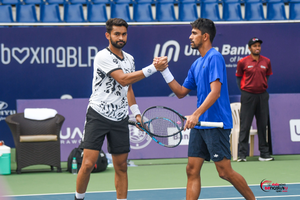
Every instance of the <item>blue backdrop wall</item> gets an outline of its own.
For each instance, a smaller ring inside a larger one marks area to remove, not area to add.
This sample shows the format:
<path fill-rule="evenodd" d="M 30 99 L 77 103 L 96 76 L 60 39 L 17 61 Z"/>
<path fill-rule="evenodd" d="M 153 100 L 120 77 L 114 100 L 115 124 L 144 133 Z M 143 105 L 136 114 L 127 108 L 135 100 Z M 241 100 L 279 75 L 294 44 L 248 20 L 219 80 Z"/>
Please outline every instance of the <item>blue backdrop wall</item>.
<path fill-rule="evenodd" d="M 91 93 L 92 72 L 93 59 L 98 51 L 108 46 L 108 42 L 105 36 L 105 26 L 93 27 L 26 27 L 0 28 L 0 140 L 4 140 L 8 146 L 14 147 L 12 138 L 8 127 L 4 121 L 5 117 L 16 112 L 16 99 L 56 99 L 65 94 L 69 94 L 74 98 L 88 98 Z M 226 62 L 230 96 L 240 94 L 236 84 L 235 72 L 237 61 L 250 53 L 248 49 L 247 43 L 250 38 L 255 36 L 263 40 L 261 54 L 271 59 L 272 66 L 274 75 L 270 76 L 268 92 L 273 93 L 300 93 L 300 81 L 298 77 L 300 70 L 298 59 L 300 51 L 300 41 L 299 36 L 300 28 L 299 23 L 269 23 L 261 24 L 253 23 L 249 24 L 216 24 L 217 32 L 213 45 L 224 57 Z M 128 33 L 128 42 L 123 50 L 135 56 L 136 70 L 139 70 L 152 62 L 153 57 L 167 55 L 169 59 L 169 67 L 178 82 L 182 83 L 190 66 L 199 56 L 198 52 L 190 48 L 189 36 L 191 32 L 191 25 L 157 25 L 139 26 L 129 26 Z M 134 90 L 137 97 L 154 96 L 167 96 L 172 93 L 159 73 L 156 74 L 133 85 Z M 193 91 L 190 95 L 196 95 Z"/>

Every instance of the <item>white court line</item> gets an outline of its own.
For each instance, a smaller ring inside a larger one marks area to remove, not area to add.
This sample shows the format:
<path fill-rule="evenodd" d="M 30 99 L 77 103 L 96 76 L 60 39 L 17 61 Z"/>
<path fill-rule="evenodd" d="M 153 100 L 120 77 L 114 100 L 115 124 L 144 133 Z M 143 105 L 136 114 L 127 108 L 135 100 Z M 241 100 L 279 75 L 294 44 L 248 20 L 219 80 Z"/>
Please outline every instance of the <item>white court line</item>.
<path fill-rule="evenodd" d="M 292 197 L 300 197 L 300 195 L 285 195 L 283 196 L 256 196 L 256 200 L 257 199 L 263 198 L 261 199 L 268 198 L 285 198 L 289 197 L 287 198 Z M 228 198 L 216 198 L 200 199 L 197 200 L 221 200 L 236 199 L 244 199 L 244 197 L 230 197 Z"/>
<path fill-rule="evenodd" d="M 36 194 L 18 195 L 5 195 L 2 197 L 13 197 L 30 196 L 34 196 L 51 195 L 58 195 L 69 194 L 73 194 L 76 192 L 70 192 L 66 193 L 52 193 Z M 178 187 L 176 188 L 161 188 L 143 189 L 136 189 L 128 190 L 128 192 L 130 191 L 134 192 L 135 191 L 144 191 L 161 190 L 169 190 L 182 189 L 186 189 L 186 187 Z M 219 188 L 226 187 L 234 187 L 231 185 L 224 185 L 222 186 L 205 186 L 201 187 L 202 189 L 205 188 L 216 188 L 221 187 Z M 109 191 L 91 191 L 86 193 L 104 193 L 115 192 L 115 190 L 111 190 Z M 211 200 L 234 199 L 245 199 L 243 198 L 237 197 L 235 198 L 212 198 L 208 200 Z M 260 186 L 260 184 L 250 184 L 247 186 Z M 296 183 L 286 183 L 287 185 L 296 184 L 300 184 L 300 182 Z M 263 197 L 256 197 L 259 198 L 265 198 Z M 204 200 L 206 199 L 202 199 L 200 200 Z M 299 194 L 298 196 L 300 196 Z"/>

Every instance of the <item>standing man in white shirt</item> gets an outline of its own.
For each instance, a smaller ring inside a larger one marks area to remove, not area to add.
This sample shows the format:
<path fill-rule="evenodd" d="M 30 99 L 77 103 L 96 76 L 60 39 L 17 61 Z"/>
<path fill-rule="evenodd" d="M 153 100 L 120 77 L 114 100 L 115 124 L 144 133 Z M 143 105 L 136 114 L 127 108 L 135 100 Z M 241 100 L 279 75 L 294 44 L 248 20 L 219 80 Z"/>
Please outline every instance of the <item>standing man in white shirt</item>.
<path fill-rule="evenodd" d="M 128 26 L 127 22 L 119 18 L 111 18 L 106 23 L 106 31 L 105 35 L 109 42 L 109 46 L 98 52 L 94 60 L 94 69 L 92 90 L 92 94 L 90 98 L 87 113 L 84 134 L 82 139 L 83 143 L 84 151 L 82 164 L 77 177 L 75 199 L 84 199 L 91 172 L 98 158 L 105 136 L 107 137 L 108 145 L 108 151 L 112 156 L 115 173 L 115 184 L 117 200 L 126 200 L 128 188 L 127 165 L 127 159 L 130 148 L 128 121 L 128 105 L 139 123 L 141 119 L 140 113 L 131 84 L 151 75 L 157 71 L 162 71 L 168 66 L 167 61 L 167 57 L 160 58 L 159 62 L 156 62 L 136 72 L 135 67 L 134 58 L 129 54 L 122 50 L 127 41 L 127 30 Z"/>

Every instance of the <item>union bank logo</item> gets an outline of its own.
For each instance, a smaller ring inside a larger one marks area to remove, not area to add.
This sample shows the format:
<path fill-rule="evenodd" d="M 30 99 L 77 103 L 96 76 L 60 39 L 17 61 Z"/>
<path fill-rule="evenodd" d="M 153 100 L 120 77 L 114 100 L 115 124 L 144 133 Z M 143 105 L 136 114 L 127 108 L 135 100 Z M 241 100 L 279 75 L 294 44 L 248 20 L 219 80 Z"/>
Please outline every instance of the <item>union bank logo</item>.
<path fill-rule="evenodd" d="M 177 62 L 179 57 L 180 50 L 180 46 L 178 42 L 174 40 L 170 40 L 166 42 L 162 45 L 162 48 L 160 48 L 161 46 L 160 44 L 156 44 L 155 48 L 154 57 L 168 56 L 168 62 L 173 59 L 174 62 Z"/>
<path fill-rule="evenodd" d="M 172 61 L 174 62 L 178 62 L 179 57 L 180 53 L 183 56 L 190 57 L 188 56 L 193 56 L 200 57 L 200 53 L 197 49 L 193 49 L 192 50 L 191 45 L 185 44 L 186 45 L 181 44 L 181 46 L 178 41 L 174 40 L 169 40 L 161 44 L 156 44 L 154 52 L 154 57 L 158 57 L 167 56 L 168 58 L 168 62 Z M 235 63 L 239 60 L 245 56 L 250 54 L 251 53 L 249 49 L 247 43 L 246 45 L 238 46 L 234 46 L 230 44 L 222 44 L 222 46 L 218 47 L 219 46 L 212 47 L 221 53 L 224 57 L 228 56 L 229 61 L 232 63 Z M 232 64 L 226 64 L 226 67 L 233 67 L 233 66 Z M 236 64 L 234 66 L 236 68 Z"/>

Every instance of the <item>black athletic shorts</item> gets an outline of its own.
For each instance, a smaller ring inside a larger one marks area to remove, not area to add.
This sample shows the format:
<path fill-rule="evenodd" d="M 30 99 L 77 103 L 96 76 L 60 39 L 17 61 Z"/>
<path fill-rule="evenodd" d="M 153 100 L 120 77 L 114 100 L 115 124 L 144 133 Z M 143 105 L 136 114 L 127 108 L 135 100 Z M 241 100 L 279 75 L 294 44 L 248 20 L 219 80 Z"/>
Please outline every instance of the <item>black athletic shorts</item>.
<path fill-rule="evenodd" d="M 107 149 L 109 153 L 113 154 L 117 154 L 128 153 L 130 150 L 130 141 L 129 134 L 128 121 L 129 117 L 128 116 L 121 121 L 113 121 L 106 118 L 102 116 L 89 106 L 86 116 L 86 120 L 84 133 L 83 140 L 83 148 L 88 149 L 97 150 L 101 150 L 105 136 L 107 137 Z"/>

